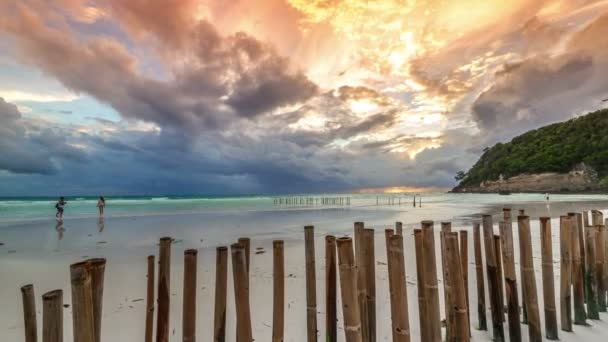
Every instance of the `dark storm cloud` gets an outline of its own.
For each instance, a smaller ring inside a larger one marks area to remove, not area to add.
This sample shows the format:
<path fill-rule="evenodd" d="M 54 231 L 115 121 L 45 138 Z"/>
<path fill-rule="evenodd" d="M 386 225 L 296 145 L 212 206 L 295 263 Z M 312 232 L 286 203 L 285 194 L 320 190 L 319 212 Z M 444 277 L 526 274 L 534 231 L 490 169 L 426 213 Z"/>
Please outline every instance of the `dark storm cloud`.
<path fill-rule="evenodd" d="M 533 127 L 537 127 L 570 118 L 575 115 L 596 109 L 601 106 L 601 98 L 608 93 L 608 80 L 605 76 L 608 72 L 608 52 L 601 46 L 608 46 L 608 16 L 603 16 L 572 35 L 566 46 L 564 53 L 554 56 L 540 55 L 507 65 L 497 73 L 495 83 L 480 95 L 472 105 L 473 117 L 485 138 L 490 142 L 509 139 Z"/>

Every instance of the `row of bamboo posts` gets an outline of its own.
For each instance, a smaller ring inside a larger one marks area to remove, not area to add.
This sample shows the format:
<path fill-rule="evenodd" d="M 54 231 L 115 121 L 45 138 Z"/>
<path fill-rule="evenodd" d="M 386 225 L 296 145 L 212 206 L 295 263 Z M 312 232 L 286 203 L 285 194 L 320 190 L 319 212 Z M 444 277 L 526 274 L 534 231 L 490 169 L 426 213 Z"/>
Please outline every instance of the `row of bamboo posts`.
<path fill-rule="evenodd" d="M 376 196 L 376 206 L 387 204 L 385 205 L 396 205 L 400 206 L 400 205 L 408 203 L 407 198 L 402 196 L 385 196 L 387 197 L 380 196 Z M 422 196 L 418 194 L 413 196 L 412 203 L 413 207 L 422 207 Z"/>
<path fill-rule="evenodd" d="M 445 320 L 447 342 L 468 342 L 471 337 L 471 320 L 477 319 L 478 330 L 487 330 L 485 277 L 487 282 L 493 341 L 505 341 L 504 322 L 508 323 L 510 342 L 522 341 L 521 322 L 528 325 L 529 341 L 534 342 L 543 340 L 532 251 L 530 220 L 521 210 L 517 219 L 521 292 L 521 300 L 518 294 L 518 280 L 516 274 L 512 216 L 510 209 L 505 209 L 496 234 L 491 215 L 483 215 L 480 223 L 474 223 L 472 232 L 478 308 L 469 311 L 468 230 L 453 231 L 450 222 L 442 223 L 439 235 L 440 263 L 436 261 L 434 225 L 433 221 L 422 221 L 420 228 L 413 229 L 415 252 L 420 335 L 421 342 L 442 342 L 442 314 Z M 377 338 L 377 324 L 385 322 L 376 318 L 376 270 L 375 231 L 356 221 L 353 237 L 325 236 L 325 341 L 337 341 L 338 321 L 337 296 L 341 295 L 343 331 L 347 342 L 375 342 Z M 559 218 L 560 253 L 559 322 L 562 331 L 571 332 L 574 325 L 587 325 L 587 319 L 598 320 L 600 312 L 605 312 L 608 289 L 607 237 L 602 213 L 594 210 L 589 223 L 588 213 L 571 213 Z M 242 238 L 229 247 L 221 246 L 216 248 L 215 299 L 213 341 L 226 341 L 228 252 L 231 253 L 236 320 L 236 341 L 253 342 L 249 285 L 250 239 Z M 70 266 L 74 342 L 101 342 L 105 259 L 90 259 Z M 145 328 L 145 342 L 168 342 L 170 334 L 169 317 L 172 238 L 160 238 L 158 261 L 158 279 L 155 285 L 155 255 L 148 256 Z M 412 340 L 408 308 L 403 225 L 398 221 L 393 228 L 384 231 L 390 295 L 391 336 L 393 341 L 408 342 Z M 542 287 L 544 301 L 545 337 L 549 340 L 559 339 L 554 281 L 551 219 L 543 216 L 540 220 Z M 184 252 L 182 332 L 184 342 L 196 342 L 197 250 L 189 249 Z M 305 244 L 306 300 L 307 341 L 318 341 L 315 244 L 313 225 L 304 227 Z M 272 342 L 284 341 L 285 284 L 284 242 L 276 239 L 273 243 L 273 297 Z M 42 342 L 63 342 L 63 294 L 60 289 L 43 294 Z M 26 342 L 37 342 L 37 329 L 34 286 L 26 285 L 22 289 Z M 445 306 L 440 311 L 438 265 L 441 266 Z M 520 317 L 520 302 L 523 310 Z"/>
<path fill-rule="evenodd" d="M 334 196 L 328 197 L 314 197 L 292 196 L 287 197 L 277 197 L 273 198 L 273 205 L 298 206 L 302 205 L 309 206 L 329 205 L 338 206 L 349 206 L 351 203 L 351 197 Z"/>

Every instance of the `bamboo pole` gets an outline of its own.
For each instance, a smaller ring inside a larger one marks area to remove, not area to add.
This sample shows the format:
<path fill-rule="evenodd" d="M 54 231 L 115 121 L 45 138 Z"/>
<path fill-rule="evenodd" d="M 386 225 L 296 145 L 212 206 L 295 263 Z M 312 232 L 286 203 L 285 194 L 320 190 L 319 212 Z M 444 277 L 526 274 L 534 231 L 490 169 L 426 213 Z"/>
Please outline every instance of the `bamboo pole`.
<path fill-rule="evenodd" d="M 459 259 L 460 257 L 460 253 L 458 243 L 458 234 L 454 232 L 447 232 L 445 236 L 446 251 L 449 257 L 446 260 L 451 271 L 450 275 L 452 290 L 452 302 L 451 311 L 453 311 L 454 320 L 452 333 L 454 341 L 461 342 L 467 342 L 470 340 L 470 336 L 468 324 L 465 289 L 465 284 L 462 269 L 462 265 Z"/>
<path fill-rule="evenodd" d="M 505 295 L 507 303 L 507 313 L 510 342 L 521 342 L 522 338 L 521 332 L 521 328 L 519 320 L 519 303 L 515 265 L 512 225 L 510 222 L 503 221 L 499 223 L 499 228 L 504 269 L 505 291 Z"/>
<path fill-rule="evenodd" d="M 528 216 L 518 216 L 518 222 L 520 249 L 520 265 L 523 274 L 522 281 L 522 287 L 525 287 L 524 298 L 526 305 L 529 323 L 528 329 L 530 342 L 542 342 L 542 337 L 540 323 L 540 318 L 538 304 L 536 284 L 533 261 L 530 228 Z"/>
<path fill-rule="evenodd" d="M 589 211 L 583 211 L 583 214 L 584 228 L 591 226 L 589 223 Z"/>
<path fill-rule="evenodd" d="M 365 272 L 366 278 L 367 300 L 367 311 L 366 324 L 368 328 L 368 338 L 370 342 L 376 342 L 376 304 L 375 261 L 375 254 L 374 231 L 373 229 L 364 229 L 363 234 L 363 259 L 366 271 Z"/>
<path fill-rule="evenodd" d="M 464 284 L 464 288 L 466 300 L 467 316 L 467 324 L 469 331 L 470 336 L 470 311 L 469 292 L 468 269 L 468 231 L 464 230 L 459 231 L 460 253 L 460 259 L 462 272 L 462 276 Z"/>
<path fill-rule="evenodd" d="M 595 212 L 596 222 L 602 222 L 597 225 L 596 248 L 596 269 L 598 301 L 598 308 L 600 312 L 607 312 L 606 301 L 606 293 L 604 285 L 605 281 L 604 277 L 605 251 L 606 246 L 605 241 L 605 237 L 606 233 L 605 228 L 601 219 L 601 212 Z"/>
<path fill-rule="evenodd" d="M 42 338 L 42 342 L 63 342 L 63 290 L 55 290 L 46 293 L 42 296 L 43 308 L 43 315 Z"/>
<path fill-rule="evenodd" d="M 424 265 L 423 238 L 421 229 L 414 229 L 415 250 L 416 260 L 417 286 L 418 303 L 419 313 L 419 319 L 421 340 L 425 342 L 430 335 L 428 322 L 427 303 L 425 297 Z M 393 330 L 393 340 L 396 338 Z M 391 281 L 389 272 L 389 274 L 389 284 Z M 387 247 L 389 244 L 387 239 L 387 241 Z M 386 257 L 390 260 L 389 256 Z"/>
<path fill-rule="evenodd" d="M 196 342 L 196 306 L 197 272 L 197 259 L 198 251 L 194 249 L 189 249 L 184 252 L 184 269 L 183 292 L 182 334 L 184 342 Z"/>
<path fill-rule="evenodd" d="M 305 236 L 306 284 L 307 317 L 307 340 L 310 342 L 317 340 L 316 293 L 316 280 L 315 259 L 314 236 L 314 226 L 304 226 Z"/>
<path fill-rule="evenodd" d="M 249 286 L 248 275 L 245 246 L 239 243 L 231 245 L 232 262 L 235 298 L 237 330 L 236 336 L 239 342 L 253 342 L 249 296 Z"/>
<path fill-rule="evenodd" d="M 354 231 L 355 259 L 357 274 L 357 284 L 360 315 L 361 315 L 360 319 L 362 324 L 361 331 L 363 341 L 369 341 L 369 332 L 368 321 L 367 296 L 366 265 L 364 261 L 363 249 L 364 222 L 354 222 Z"/>
<path fill-rule="evenodd" d="M 599 320 L 599 314 L 596 271 L 595 273 L 596 255 L 596 251 L 597 227 L 590 226 L 585 228 L 586 238 L 586 250 L 587 254 L 586 259 L 586 282 L 587 314 L 589 319 L 595 320 Z"/>
<path fill-rule="evenodd" d="M 336 284 L 337 280 L 336 259 L 336 237 L 330 235 L 325 237 L 326 277 L 326 335 L 325 342 L 337 342 L 337 306 L 336 302 L 337 298 L 337 293 Z"/>
<path fill-rule="evenodd" d="M 158 306 L 157 315 L 156 342 L 169 342 L 169 319 L 170 297 L 170 275 L 171 253 L 171 247 L 172 239 L 169 237 L 160 238 L 159 251 L 158 291 L 157 289 L 158 296 L 157 305 Z"/>
<path fill-rule="evenodd" d="M 403 223 L 399 221 L 398 220 L 395 224 L 395 233 L 398 235 L 403 235 Z"/>
<path fill-rule="evenodd" d="M 444 310 L 446 325 L 446 341 L 450 342 L 454 341 L 455 335 L 452 333 L 454 321 L 453 311 L 451 309 L 453 305 L 451 294 L 451 285 L 450 272 L 447 260 L 447 253 L 445 243 L 445 235 L 451 231 L 451 222 L 441 222 L 440 241 L 440 245 L 442 268 L 444 295 Z"/>
<path fill-rule="evenodd" d="M 153 340 L 154 309 L 154 301 L 155 269 L 155 255 L 150 255 L 147 259 L 147 286 L 146 309 L 145 334 L 145 342 L 152 342 Z"/>
<path fill-rule="evenodd" d="M 86 261 L 70 265 L 70 269 L 72 293 L 73 331 L 74 342 L 91 342 L 95 341 L 95 328 L 93 302 L 93 296 L 91 282 L 91 275 L 89 271 L 89 263 Z"/>
<path fill-rule="evenodd" d="M 437 276 L 435 248 L 435 241 L 433 223 L 432 221 L 422 221 L 423 259 L 425 264 L 424 267 L 425 295 L 427 306 L 427 316 L 429 327 L 428 334 L 428 342 L 441 342 L 440 310 L 437 280 Z"/>
<path fill-rule="evenodd" d="M 249 282 L 250 261 L 251 242 L 250 238 L 243 237 L 239 238 L 237 242 L 245 247 L 244 248 L 244 249 L 246 261 L 246 268 L 248 276 L 247 277 L 247 281 Z"/>
<path fill-rule="evenodd" d="M 37 321 L 35 303 L 34 285 L 30 284 L 21 287 L 22 300 L 23 304 L 23 312 L 25 332 L 25 342 L 37 342 Z"/>
<path fill-rule="evenodd" d="M 604 223 L 604 226 L 602 242 L 604 248 L 603 271 L 603 291 L 602 296 L 605 298 L 608 294 L 608 219 L 605 219 L 603 223 Z"/>
<path fill-rule="evenodd" d="M 493 228 L 492 215 L 483 215 L 482 218 L 484 241 L 486 260 L 486 265 L 488 281 L 488 288 L 490 296 L 490 302 L 492 315 L 493 337 L 494 341 L 499 342 L 504 341 L 504 330 L 503 326 L 504 312 L 504 307 L 500 301 L 500 293 L 499 288 L 501 283 L 499 277 L 496 255 Z"/>
<path fill-rule="evenodd" d="M 101 327 L 103 308 L 103 295 L 106 259 L 102 258 L 88 259 L 89 267 L 89 271 L 91 274 L 91 281 L 93 300 L 93 309 L 95 328 L 95 342 L 101 342 Z"/>
<path fill-rule="evenodd" d="M 476 272 L 477 294 L 478 310 L 478 320 L 479 330 L 487 330 L 487 322 L 485 300 L 485 288 L 483 270 L 483 263 L 481 245 L 480 223 L 474 223 L 473 231 L 474 243 L 475 266 Z"/>
<path fill-rule="evenodd" d="M 227 289 L 227 280 L 228 248 L 225 246 L 216 247 L 216 265 L 215 288 L 214 320 L 214 342 L 225 342 L 226 322 L 226 311 Z"/>
<path fill-rule="evenodd" d="M 273 318 L 272 342 L 282 342 L 284 339 L 284 303 L 285 299 L 284 288 L 285 268 L 284 263 L 284 242 L 281 240 L 275 240 L 273 243 Z"/>
<path fill-rule="evenodd" d="M 584 303 L 584 283 L 583 281 L 584 277 L 583 268 L 581 262 L 582 258 L 581 253 L 580 232 L 582 232 L 582 228 L 578 221 L 578 215 L 574 213 L 567 214 L 570 218 L 572 226 L 571 242 L 572 262 L 572 279 L 573 289 L 574 311 L 574 319 L 573 324 L 578 325 L 586 325 L 586 315 Z"/>
<path fill-rule="evenodd" d="M 344 329 L 346 342 L 362 342 L 360 313 L 359 310 L 359 303 L 357 291 L 357 274 L 352 239 L 347 237 L 337 238 L 337 245 L 339 269 L 341 292 L 344 323 Z"/>
<path fill-rule="evenodd" d="M 408 304 L 406 286 L 406 275 L 403 248 L 403 236 L 399 234 L 395 234 L 390 239 L 387 247 L 388 253 L 388 257 L 392 260 L 389 272 L 391 274 L 389 287 L 390 289 L 391 311 L 395 314 L 392 318 L 392 326 L 393 336 L 396 336 L 395 342 L 410 342 L 410 335 L 408 309 Z"/>
<path fill-rule="evenodd" d="M 554 280 L 553 261 L 552 234 L 551 222 L 549 217 L 540 217 L 540 224 L 541 246 L 541 265 L 543 285 L 543 291 L 545 322 L 545 328 L 546 338 L 550 340 L 558 339 L 557 314 L 556 310 Z M 567 233 L 564 229 L 564 224 L 560 223 L 561 257 L 562 263 L 560 269 L 560 276 L 561 284 L 560 288 L 561 326 L 563 331 L 571 331 L 571 310 L 569 307 L 570 299 L 570 268 L 564 264 L 570 258 L 566 255 L 569 253 L 563 239 Z"/>
<path fill-rule="evenodd" d="M 505 321 L 504 316 L 505 298 L 503 286 L 503 278 L 504 280 L 503 269 L 502 255 L 501 248 L 500 235 L 494 234 L 494 239 L 497 266 L 497 272 L 499 279 L 499 284 L 498 288 L 499 290 L 500 316 L 503 322 Z"/>
<path fill-rule="evenodd" d="M 597 210 L 593 210 L 591 211 L 592 219 L 592 225 L 595 226 L 603 225 L 604 221 L 602 212 L 601 212 Z"/>

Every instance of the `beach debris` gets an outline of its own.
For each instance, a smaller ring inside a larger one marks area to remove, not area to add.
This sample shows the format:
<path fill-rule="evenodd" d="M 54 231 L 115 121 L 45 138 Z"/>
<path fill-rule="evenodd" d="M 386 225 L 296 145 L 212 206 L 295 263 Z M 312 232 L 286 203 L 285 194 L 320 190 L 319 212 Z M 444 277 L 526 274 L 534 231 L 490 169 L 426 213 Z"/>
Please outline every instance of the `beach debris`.
<path fill-rule="evenodd" d="M 144 300 L 142 299 L 135 299 L 130 302 L 139 302 Z"/>
<path fill-rule="evenodd" d="M 172 244 L 178 244 L 183 242 L 183 239 L 175 240 L 177 239 L 172 239 Z"/>
<path fill-rule="evenodd" d="M 263 254 L 267 251 L 264 250 L 259 250 L 255 252 L 256 255 Z"/>
<path fill-rule="evenodd" d="M 381 265 L 386 266 L 387 264 L 387 263 L 379 261 L 378 260 L 377 265 Z"/>
<path fill-rule="evenodd" d="M 63 307 L 65 308 L 69 308 L 70 306 L 70 304 L 64 304 Z"/>
<path fill-rule="evenodd" d="M 108 242 L 106 241 L 101 241 L 97 242 L 97 244 L 105 244 Z"/>
<path fill-rule="evenodd" d="M 2 242 L 0 242 L 0 246 L 4 246 L 4 243 Z"/>
<path fill-rule="evenodd" d="M 15 250 L 9 250 L 8 253 L 11 254 L 18 252 Z"/>

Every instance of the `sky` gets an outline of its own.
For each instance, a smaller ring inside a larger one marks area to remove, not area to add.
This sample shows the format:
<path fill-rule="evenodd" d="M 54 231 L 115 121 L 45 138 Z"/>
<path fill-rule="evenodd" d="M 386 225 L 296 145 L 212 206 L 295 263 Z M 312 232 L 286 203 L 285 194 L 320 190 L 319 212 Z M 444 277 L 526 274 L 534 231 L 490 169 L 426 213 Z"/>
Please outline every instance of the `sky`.
<path fill-rule="evenodd" d="M 0 0 L 0 196 L 48 195 L 243 194 L 350 191 L 372 189 L 410 190 L 451 188 L 456 172 L 470 169 L 486 147 L 509 140 L 526 131 L 605 107 L 608 87 L 608 0 L 425 0 L 179 0 Z"/>

